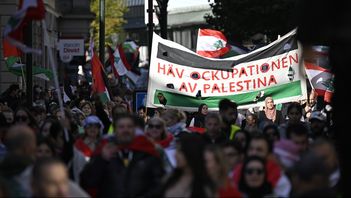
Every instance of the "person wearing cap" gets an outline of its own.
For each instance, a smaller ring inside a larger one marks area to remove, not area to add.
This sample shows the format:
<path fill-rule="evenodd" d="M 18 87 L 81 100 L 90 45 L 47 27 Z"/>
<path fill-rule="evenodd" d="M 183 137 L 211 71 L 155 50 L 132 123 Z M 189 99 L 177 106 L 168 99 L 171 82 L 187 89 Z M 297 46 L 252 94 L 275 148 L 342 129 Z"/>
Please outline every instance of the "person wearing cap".
<path fill-rule="evenodd" d="M 310 127 L 311 135 L 313 139 L 318 139 L 316 138 L 320 137 L 326 136 L 327 131 L 326 122 L 326 117 L 322 112 L 318 111 L 313 111 L 309 120 L 310 122 Z"/>
<path fill-rule="evenodd" d="M 104 127 L 101 121 L 97 116 L 91 115 L 86 118 L 83 122 L 84 133 L 83 136 L 77 139 L 74 145 L 73 169 L 73 172 L 74 180 L 78 182 L 79 184 L 79 176 L 86 163 L 88 163 L 97 146 L 100 142 L 100 138 Z"/>

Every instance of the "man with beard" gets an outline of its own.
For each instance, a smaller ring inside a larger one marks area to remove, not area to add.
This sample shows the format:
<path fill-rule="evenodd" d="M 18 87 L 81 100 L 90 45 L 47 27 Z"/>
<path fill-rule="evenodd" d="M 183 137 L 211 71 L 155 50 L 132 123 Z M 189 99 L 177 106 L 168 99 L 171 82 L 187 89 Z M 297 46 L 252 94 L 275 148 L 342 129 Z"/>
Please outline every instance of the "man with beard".
<path fill-rule="evenodd" d="M 237 104 L 236 103 L 231 101 L 228 99 L 224 99 L 219 102 L 219 112 L 222 118 L 223 122 L 223 130 L 226 134 L 228 140 L 233 140 L 236 132 L 240 130 L 240 127 L 236 125 L 235 124 L 236 120 L 238 116 Z"/>

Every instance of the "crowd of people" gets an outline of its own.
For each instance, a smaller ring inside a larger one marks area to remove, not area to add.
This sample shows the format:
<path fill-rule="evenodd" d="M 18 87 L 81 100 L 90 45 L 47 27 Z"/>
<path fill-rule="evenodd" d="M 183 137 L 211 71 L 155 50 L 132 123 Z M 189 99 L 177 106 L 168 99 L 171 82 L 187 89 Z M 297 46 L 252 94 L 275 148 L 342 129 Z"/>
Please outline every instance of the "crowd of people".
<path fill-rule="evenodd" d="M 227 99 L 221 100 L 218 105 L 219 111 L 210 111 L 205 103 L 200 105 L 198 111 L 193 114 L 176 109 L 162 108 L 154 109 L 152 116 L 145 107 L 139 107 L 137 111 L 132 111 L 130 93 L 114 95 L 109 102 L 103 104 L 97 96 L 91 97 L 85 86 L 78 87 L 73 100 L 65 103 L 64 114 L 60 110 L 56 93 L 47 91 L 38 86 L 34 88 L 34 102 L 32 106 L 26 105 L 21 98 L 21 91 L 18 85 L 13 85 L 0 96 L 0 197 L 329 197 L 342 195 L 339 187 L 340 173 L 337 152 L 334 142 L 331 107 L 317 108 L 315 95 L 312 91 L 307 102 L 294 102 L 285 104 L 281 110 L 277 109 L 272 97 L 265 97 L 264 107 L 244 110 L 238 108 L 236 103 Z"/>

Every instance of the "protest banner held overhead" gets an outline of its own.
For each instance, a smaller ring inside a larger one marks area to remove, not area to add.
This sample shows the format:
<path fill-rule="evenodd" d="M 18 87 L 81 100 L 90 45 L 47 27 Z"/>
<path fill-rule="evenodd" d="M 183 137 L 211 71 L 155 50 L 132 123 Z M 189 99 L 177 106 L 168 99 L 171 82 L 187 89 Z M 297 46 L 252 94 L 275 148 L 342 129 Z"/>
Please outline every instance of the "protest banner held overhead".
<path fill-rule="evenodd" d="M 307 98 L 306 87 L 306 80 L 304 68 L 299 66 L 304 63 L 301 59 L 301 50 L 295 37 L 296 31 L 294 30 L 277 40 L 266 46 L 246 54 L 224 59 L 219 59 L 205 58 L 178 44 L 164 39 L 154 34 L 153 40 L 149 78 L 147 104 L 148 107 L 172 107 L 189 110 L 196 110 L 201 103 L 206 103 L 211 110 L 217 110 L 219 101 L 224 98 L 234 101 L 242 108 L 262 106 L 265 97 L 272 96 L 276 103 L 283 103 L 293 101 L 302 100 Z"/>

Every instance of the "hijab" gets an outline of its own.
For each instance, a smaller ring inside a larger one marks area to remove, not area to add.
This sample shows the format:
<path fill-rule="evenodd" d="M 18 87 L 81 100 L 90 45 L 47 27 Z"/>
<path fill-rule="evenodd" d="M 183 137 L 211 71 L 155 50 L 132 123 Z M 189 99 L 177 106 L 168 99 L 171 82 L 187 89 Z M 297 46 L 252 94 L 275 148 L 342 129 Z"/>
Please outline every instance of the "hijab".
<path fill-rule="evenodd" d="M 269 100 L 272 100 L 273 102 L 273 98 L 272 97 L 268 97 L 266 98 L 265 99 L 265 107 L 264 111 L 266 116 L 268 119 L 273 121 L 274 122 L 276 118 L 276 109 L 274 105 L 272 109 L 268 109 L 268 108 L 267 104 Z"/>

